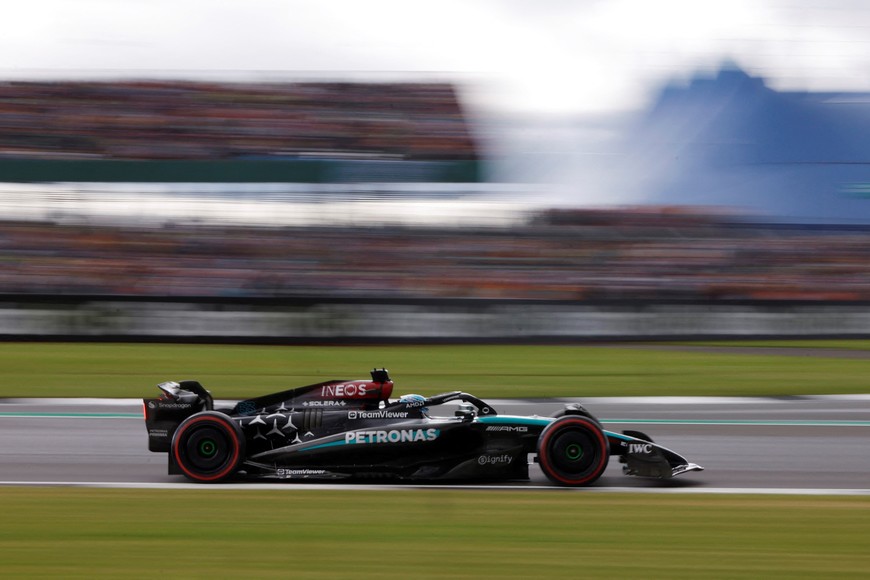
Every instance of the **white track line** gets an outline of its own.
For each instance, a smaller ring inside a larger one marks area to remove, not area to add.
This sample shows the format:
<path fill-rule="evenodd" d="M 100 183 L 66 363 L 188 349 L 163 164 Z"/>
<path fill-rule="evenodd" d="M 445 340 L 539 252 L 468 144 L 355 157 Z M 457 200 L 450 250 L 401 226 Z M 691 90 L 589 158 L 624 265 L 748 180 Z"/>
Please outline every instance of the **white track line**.
<path fill-rule="evenodd" d="M 558 404 L 573 402 L 582 402 L 589 406 L 593 404 L 618 403 L 652 405 L 747 404 L 779 403 L 792 400 L 837 401 L 841 402 L 856 401 L 870 401 L 870 394 L 845 394 L 843 395 L 803 395 L 792 397 L 760 396 L 756 397 L 746 396 L 645 396 L 623 397 L 561 397 L 545 399 L 488 399 L 495 406 L 523 405 L 544 402 Z M 9 398 L 0 400 L 0 408 L 4 405 L 73 406 L 122 406 L 141 407 L 143 398 Z M 216 400 L 216 403 L 232 405 L 236 400 Z"/>
<path fill-rule="evenodd" d="M 665 495 L 777 495 L 800 496 L 870 496 L 870 489 L 852 489 L 810 488 L 802 489 L 778 488 L 675 487 L 671 488 L 615 487 L 567 488 L 553 486 L 537 485 L 496 486 L 492 485 L 388 485 L 288 483 L 252 483 L 218 484 L 109 482 L 39 481 L 0 481 L 0 486 L 97 488 L 134 489 L 219 491 L 227 490 L 274 491 L 382 491 L 394 492 L 406 490 L 475 491 L 533 491 L 591 493 L 617 493 Z"/>

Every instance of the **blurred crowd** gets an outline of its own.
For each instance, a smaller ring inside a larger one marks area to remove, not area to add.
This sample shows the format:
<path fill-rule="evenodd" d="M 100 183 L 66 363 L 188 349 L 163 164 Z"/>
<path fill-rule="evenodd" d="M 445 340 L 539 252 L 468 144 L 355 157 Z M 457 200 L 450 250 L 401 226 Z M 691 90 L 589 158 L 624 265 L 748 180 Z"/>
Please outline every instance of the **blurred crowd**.
<path fill-rule="evenodd" d="M 474 159 L 476 153 L 452 85 L 429 83 L 300 83 L 295 84 L 171 82 L 0 82 L 0 158 L 164 160 L 269 159 L 279 157 L 362 157 L 410 159 Z"/>
<path fill-rule="evenodd" d="M 363 226 L 260 227 L 199 224 L 162 226 L 80 225 L 8 220 L 0 223 L 0 294 L 173 297 L 308 298 L 450 298 L 551 300 L 660 299 L 716 300 L 748 299 L 870 300 L 870 248 L 865 230 L 751 224 L 726 215 L 703 214 L 684 209 L 648 208 L 616 210 L 554 210 L 536 215 L 523 224 L 499 227 Z M 452 85 L 432 83 L 337 83 L 257 84 L 153 81 L 145 82 L 0 82 L 0 158 L 182 160 L 313 158 L 472 159 L 477 155 Z"/>
<path fill-rule="evenodd" d="M 749 299 L 870 300 L 870 249 L 866 231 L 753 225 L 722 217 L 642 210 L 554 212 L 541 214 L 522 225 L 486 228 L 337 226 L 279 228 L 214 226 L 170 226 L 156 228 L 12 222 L 0 223 L 0 294 L 42 294 L 170 297 L 463 298 L 560 300 L 639 299 L 671 299 L 710 300 Z"/>

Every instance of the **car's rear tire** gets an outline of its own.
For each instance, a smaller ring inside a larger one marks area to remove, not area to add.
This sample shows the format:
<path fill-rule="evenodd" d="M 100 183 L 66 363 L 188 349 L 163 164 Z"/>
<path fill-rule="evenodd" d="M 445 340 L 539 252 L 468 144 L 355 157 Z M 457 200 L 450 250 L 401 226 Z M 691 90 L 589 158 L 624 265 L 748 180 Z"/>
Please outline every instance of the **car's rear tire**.
<path fill-rule="evenodd" d="M 244 457 L 245 441 L 239 425 L 222 413 L 206 411 L 189 417 L 178 426 L 173 437 L 170 451 L 179 470 L 188 478 L 197 482 L 218 482 L 224 480 L 237 471 Z"/>
<path fill-rule="evenodd" d="M 609 458 L 609 446 L 607 438 L 600 426 L 593 420 L 585 416 L 569 415 L 558 419 L 545 428 L 538 439 L 537 452 L 539 465 L 546 476 L 556 484 L 566 486 L 584 486 L 589 485 L 598 479 L 606 469 Z"/>

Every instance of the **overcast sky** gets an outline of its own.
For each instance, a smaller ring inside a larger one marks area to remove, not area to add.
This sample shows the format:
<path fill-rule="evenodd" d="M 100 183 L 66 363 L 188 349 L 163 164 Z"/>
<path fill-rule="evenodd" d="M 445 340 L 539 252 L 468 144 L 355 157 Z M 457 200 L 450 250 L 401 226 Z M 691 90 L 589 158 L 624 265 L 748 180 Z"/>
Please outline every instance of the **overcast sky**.
<path fill-rule="evenodd" d="M 717 2 L 698 0 L 397 0 L 31 0 L 6 3 L 0 23 L 0 78 L 31 76 L 191 76 L 205 73 L 232 78 L 279 78 L 288 80 L 326 71 L 328 75 L 382 78 L 396 74 L 453 79 L 469 87 L 470 99 L 498 110 L 535 113 L 588 113 L 628 110 L 642 106 L 665 79 L 682 78 L 730 59 L 779 88 L 870 91 L 870 3 L 863 0 L 728 0 Z"/>

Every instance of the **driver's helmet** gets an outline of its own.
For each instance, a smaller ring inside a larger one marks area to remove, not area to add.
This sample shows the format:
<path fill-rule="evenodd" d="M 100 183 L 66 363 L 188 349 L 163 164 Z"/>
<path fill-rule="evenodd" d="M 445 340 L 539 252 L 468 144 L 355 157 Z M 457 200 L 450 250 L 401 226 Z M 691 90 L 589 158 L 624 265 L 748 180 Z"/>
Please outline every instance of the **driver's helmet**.
<path fill-rule="evenodd" d="M 398 402 L 403 404 L 409 408 L 418 408 L 424 413 L 428 413 L 428 408 L 424 406 L 427 399 L 421 395 L 417 394 L 407 394 L 401 396 Z"/>

